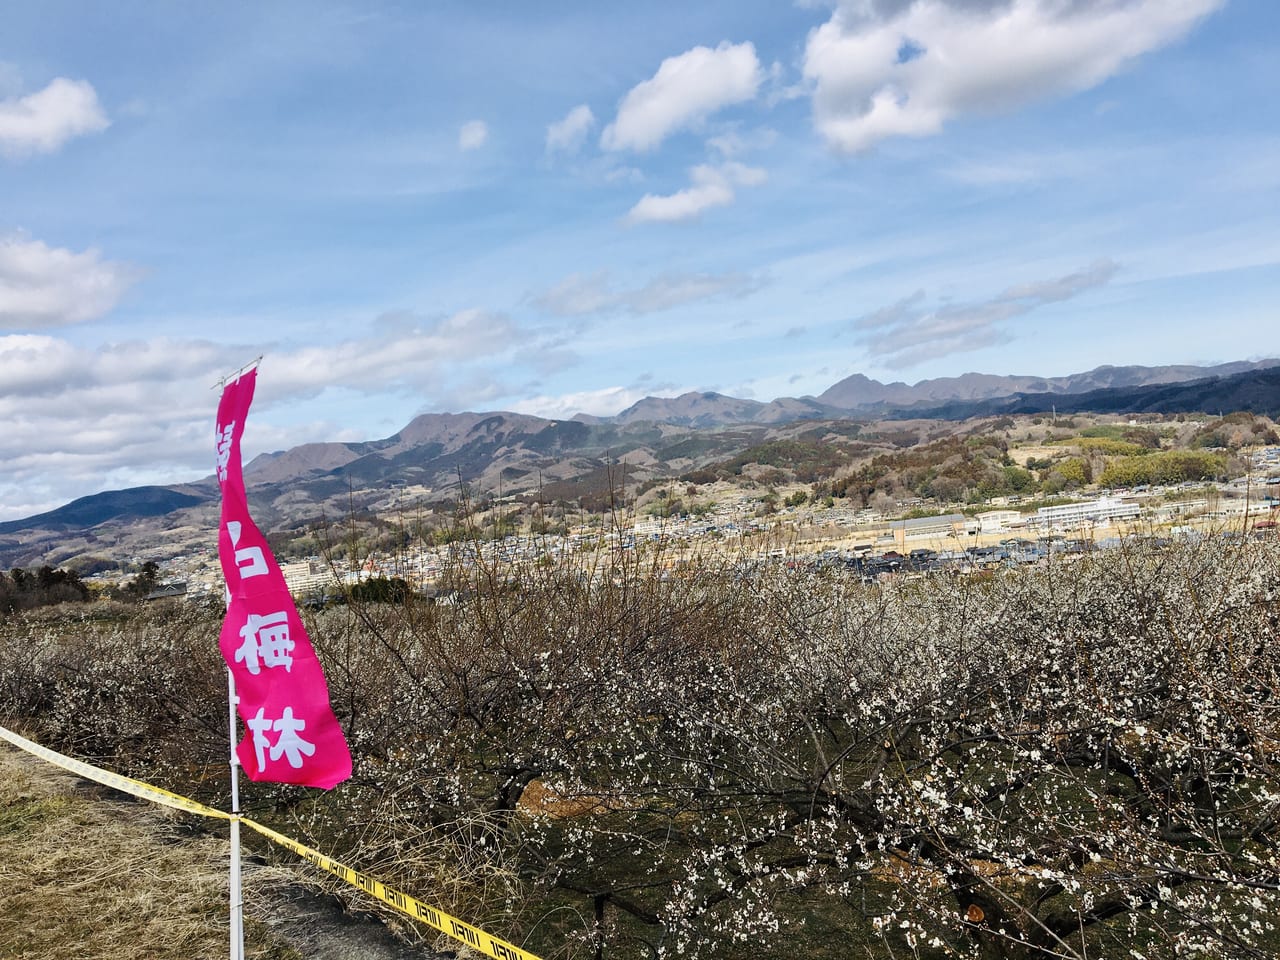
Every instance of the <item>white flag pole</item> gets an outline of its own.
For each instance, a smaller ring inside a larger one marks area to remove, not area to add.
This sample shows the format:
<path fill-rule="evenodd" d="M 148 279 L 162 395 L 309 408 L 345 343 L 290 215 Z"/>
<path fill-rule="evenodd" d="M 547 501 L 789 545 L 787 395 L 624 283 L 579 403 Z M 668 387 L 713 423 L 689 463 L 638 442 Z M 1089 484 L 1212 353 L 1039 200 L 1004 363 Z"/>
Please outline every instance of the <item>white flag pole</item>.
<path fill-rule="evenodd" d="M 230 960 L 244 960 L 243 903 L 241 865 L 240 823 L 240 804 L 238 778 L 239 763 L 236 751 L 237 717 L 238 702 L 233 674 L 228 667 L 229 760 L 231 793 L 231 818 L 229 828 L 230 860 L 229 873 L 229 952 Z M 215 388 L 221 388 L 229 381 L 235 380 L 247 370 L 257 365 L 262 359 L 261 355 L 231 374 L 217 381 Z M 229 608 L 231 598 L 229 588 L 225 599 Z"/>
<path fill-rule="evenodd" d="M 241 876 L 240 831 L 240 803 L 238 783 L 238 759 L 236 751 L 236 723 L 238 698 L 236 694 L 234 677 L 229 668 L 227 672 L 228 685 L 231 801 L 230 840 L 230 960 L 244 960 L 243 907 Z"/>

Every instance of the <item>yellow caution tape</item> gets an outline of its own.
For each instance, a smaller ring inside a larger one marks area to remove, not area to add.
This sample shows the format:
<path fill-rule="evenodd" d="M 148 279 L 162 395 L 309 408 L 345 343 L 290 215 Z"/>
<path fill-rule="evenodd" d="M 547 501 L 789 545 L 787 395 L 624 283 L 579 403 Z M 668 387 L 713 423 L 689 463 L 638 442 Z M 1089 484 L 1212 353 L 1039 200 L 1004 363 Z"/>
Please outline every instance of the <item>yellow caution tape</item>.
<path fill-rule="evenodd" d="M 401 892 L 388 887 L 370 876 L 363 874 L 250 819 L 244 818 L 242 823 L 276 843 L 289 849 L 326 871 L 413 918 L 423 922 L 486 955 L 504 960 L 541 960 L 537 956 Z"/>
<path fill-rule="evenodd" d="M 74 759 L 42 746 L 0 726 L 0 738 L 50 763 L 90 780 L 163 805 L 203 816 L 226 820 L 232 819 L 232 815 L 146 783 L 101 769 L 85 762 Z"/>
<path fill-rule="evenodd" d="M 504 960 L 542 960 L 539 957 L 464 921 L 386 885 L 251 819 L 227 813 L 140 781 L 107 771 L 44 747 L 0 726 L 0 738 L 48 762 L 85 778 L 159 804 L 203 816 L 226 820 L 236 820 L 275 843 L 290 850 L 324 870 L 414 919 L 424 923 L 488 956 Z"/>

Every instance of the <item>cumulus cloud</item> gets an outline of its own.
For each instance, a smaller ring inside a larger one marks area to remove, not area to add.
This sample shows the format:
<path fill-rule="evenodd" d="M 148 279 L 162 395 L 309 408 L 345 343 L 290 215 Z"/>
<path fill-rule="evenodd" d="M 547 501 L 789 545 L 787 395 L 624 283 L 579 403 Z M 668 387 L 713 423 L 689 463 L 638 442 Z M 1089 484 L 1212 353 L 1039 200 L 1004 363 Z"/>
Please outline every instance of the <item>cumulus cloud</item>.
<path fill-rule="evenodd" d="M 46 328 L 85 322 L 103 315 L 112 309 L 136 277 L 136 271 L 124 264 L 104 260 L 94 248 L 79 253 L 63 248 L 55 248 L 21 235 L 0 236 L 0 329 Z"/>
<path fill-rule="evenodd" d="M 1010 340 L 1010 334 L 1001 326 L 1004 322 L 1048 304 L 1064 301 L 1109 282 L 1119 267 L 1112 261 L 1103 259 L 1081 270 L 1056 278 L 1011 287 L 989 300 L 928 308 L 924 291 L 919 291 L 895 303 L 879 309 L 853 321 L 861 342 L 886 366 L 895 369 L 910 367 L 929 359 L 975 350 Z"/>
<path fill-rule="evenodd" d="M 516 403 L 512 409 L 516 412 L 553 419 L 567 419 L 578 413 L 604 417 L 613 416 L 649 395 L 647 391 L 633 387 L 612 386 L 596 390 L 576 392 L 559 395 L 542 395 L 529 398 Z"/>
<path fill-rule="evenodd" d="M 821 135 L 835 148 L 849 153 L 864 150 L 887 137 L 935 135 L 950 118 L 966 113 L 1009 109 L 1039 98 L 1076 92 L 1099 85 L 1137 57 L 1177 40 L 1225 0 L 883 0 L 851 0 L 838 6 L 830 19 L 809 34 L 804 55 L 803 73 L 812 90 L 814 122 Z"/>
<path fill-rule="evenodd" d="M 55 416 L 79 414 L 88 417 L 115 412 L 113 405 L 99 406 L 97 402 L 107 397 L 144 399 L 151 395 L 159 399 L 169 384 L 180 384 L 187 390 L 193 380 L 212 383 L 222 368 L 241 363 L 249 349 L 219 346 L 206 341 L 161 338 L 104 345 L 94 349 L 77 346 L 59 337 L 37 334 L 0 335 L 0 418 L 6 418 L 27 405 Z M 171 407 L 172 396 L 163 395 L 166 408 Z"/>
<path fill-rule="evenodd" d="M 211 413 L 210 388 L 219 371 L 243 362 L 245 351 L 236 353 L 207 343 L 158 340 L 111 345 L 92 351 L 48 335 L 20 334 L 0 337 L 0 419 L 6 424 L 0 438 L 0 519 L 12 519 L 49 509 L 75 497 L 116 487 L 154 481 L 154 472 L 181 471 L 177 479 L 190 479 L 207 472 Z"/>
<path fill-rule="evenodd" d="M 622 100 L 614 121 L 603 132 L 600 146 L 609 151 L 625 150 L 646 151 L 654 149 L 671 134 L 698 124 L 724 107 L 754 99 L 763 75 L 753 44 L 746 42 L 734 45 L 725 41 L 713 49 L 701 45 L 663 61 L 655 75 L 631 89 Z"/>
<path fill-rule="evenodd" d="M 767 175 L 763 169 L 749 167 L 737 162 L 729 162 L 718 165 L 705 164 L 694 167 L 690 173 L 691 185 L 670 195 L 646 194 L 628 211 L 627 220 L 632 223 L 651 222 L 677 222 L 695 218 L 708 209 L 729 205 L 735 198 L 735 186 L 758 186 L 766 181 Z"/>
<path fill-rule="evenodd" d="M 265 344 L 270 375 L 261 384 L 260 395 L 269 402 L 306 398 L 333 386 L 371 395 L 398 389 L 408 393 L 433 389 L 447 372 L 471 370 L 488 362 L 518 357 L 532 367 L 539 353 L 560 348 L 554 339 L 518 326 L 505 315 L 478 310 L 466 310 L 444 317 L 423 319 L 407 313 L 382 316 L 364 335 L 330 343 L 299 346 Z M 96 418 L 117 408 L 103 399 L 133 399 L 146 408 L 183 409 L 173 398 L 186 394 L 202 406 L 206 399 L 192 385 L 209 384 L 265 345 L 220 345 L 205 341 L 162 338 L 114 343 L 88 349 L 49 335 L 17 334 L 0 337 L 0 419 L 30 405 L 57 416 Z"/>
<path fill-rule="evenodd" d="M 339 342 L 298 346 L 283 344 L 216 344 L 208 341 L 159 338 L 85 347 L 51 335 L 25 333 L 0 336 L 0 497 L 0 519 L 27 516 L 82 495 L 116 486 L 194 479 L 209 473 L 215 380 L 257 353 L 266 353 L 257 406 L 262 415 L 337 387 L 354 395 L 399 397 L 407 419 L 413 409 L 447 400 L 468 403 L 493 392 L 493 370 L 513 366 L 545 371 L 573 362 L 553 334 L 521 328 L 502 314 L 468 310 L 432 319 L 397 313 L 380 318 L 366 333 Z M 262 450 L 339 437 L 335 426 L 272 427 L 270 415 L 255 417 L 252 446 Z M 29 495 L 36 487 L 53 503 Z"/>
<path fill-rule="evenodd" d="M 481 120 L 472 120 L 462 125 L 459 131 L 458 146 L 460 150 L 467 151 L 478 149 L 487 142 L 489 131 L 487 124 Z"/>
<path fill-rule="evenodd" d="M 546 137 L 546 152 L 551 153 L 560 153 L 573 154 L 578 152 L 595 122 L 595 118 L 589 106 L 584 104 L 575 107 L 562 119 L 547 126 Z"/>
<path fill-rule="evenodd" d="M 664 273 L 641 286 L 629 289 L 615 289 L 611 283 L 607 271 L 599 271 L 591 274 L 573 274 L 549 290 L 535 297 L 533 301 L 540 309 L 561 317 L 576 317 L 613 314 L 643 315 L 670 309 L 688 303 L 720 297 L 744 297 L 759 288 L 760 281 L 739 273 L 705 274 Z"/>
<path fill-rule="evenodd" d="M 270 390 L 281 395 L 304 396 L 334 385 L 362 392 L 381 392 L 392 387 L 427 388 L 446 362 L 470 364 L 514 351 L 531 339 L 506 315 L 479 310 L 465 310 L 450 316 L 423 321 L 409 314 L 384 315 L 372 335 L 328 344 L 310 345 L 272 355 Z"/>
<path fill-rule="evenodd" d="M 87 82 L 59 77 L 50 82 L 44 89 L 24 96 L 15 96 L 0 100 L 0 153 L 13 157 L 54 152 L 75 137 L 102 131 L 110 124 L 93 87 Z"/>

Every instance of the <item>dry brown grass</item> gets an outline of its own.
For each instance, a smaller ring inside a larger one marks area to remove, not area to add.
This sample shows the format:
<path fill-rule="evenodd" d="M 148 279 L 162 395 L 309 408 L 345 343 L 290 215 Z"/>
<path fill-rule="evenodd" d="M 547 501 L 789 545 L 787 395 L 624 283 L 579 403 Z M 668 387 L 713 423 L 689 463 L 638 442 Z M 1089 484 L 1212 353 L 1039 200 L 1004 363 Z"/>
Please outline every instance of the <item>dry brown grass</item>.
<path fill-rule="evenodd" d="M 227 843 L 220 837 L 182 835 L 182 820 L 141 804 L 104 798 L 97 788 L 0 744 L 0 958 L 100 960 L 136 957 L 156 960 L 224 957 L 228 954 Z M 301 957 L 251 918 L 247 920 L 247 955 L 258 960 L 290 960 Z M 247 914 L 266 886 L 281 879 L 262 873 L 246 889 Z"/>

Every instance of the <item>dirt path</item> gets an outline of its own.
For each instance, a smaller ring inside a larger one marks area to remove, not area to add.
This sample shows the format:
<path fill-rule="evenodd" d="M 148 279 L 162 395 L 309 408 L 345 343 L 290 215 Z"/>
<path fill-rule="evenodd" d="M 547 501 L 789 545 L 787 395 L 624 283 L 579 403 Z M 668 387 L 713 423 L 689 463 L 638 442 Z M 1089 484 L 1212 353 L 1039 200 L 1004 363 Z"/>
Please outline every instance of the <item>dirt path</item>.
<path fill-rule="evenodd" d="M 133 800 L 70 775 L 0 742 L 0 960 L 101 960 L 136 957 L 154 960 L 227 957 L 227 840 L 192 830 L 189 817 Z M 443 956 L 402 943 L 372 914 L 347 914 L 335 898 L 316 895 L 301 882 L 308 867 L 269 867 L 245 864 L 246 953 L 253 960 L 430 960 Z"/>

